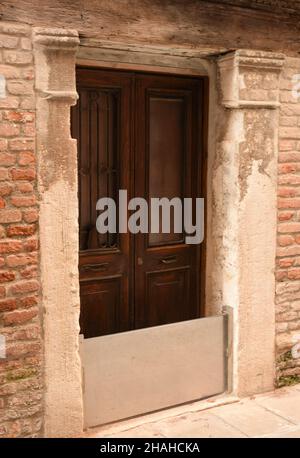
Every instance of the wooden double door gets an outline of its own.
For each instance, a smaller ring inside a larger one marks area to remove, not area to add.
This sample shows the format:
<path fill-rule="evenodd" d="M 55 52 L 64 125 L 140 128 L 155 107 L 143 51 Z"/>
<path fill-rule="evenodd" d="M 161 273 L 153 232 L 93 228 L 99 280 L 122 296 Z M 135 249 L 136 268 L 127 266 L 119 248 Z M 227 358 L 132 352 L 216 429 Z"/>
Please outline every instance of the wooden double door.
<path fill-rule="evenodd" d="M 193 319 L 201 316 L 201 298 L 203 294 L 201 286 L 201 274 L 204 268 L 201 255 L 202 245 L 185 244 L 185 233 L 175 233 L 171 224 L 171 233 L 115 233 L 99 234 L 96 229 L 96 219 L 99 214 L 96 210 L 96 201 L 102 197 L 111 197 L 118 203 L 119 190 L 127 190 L 128 200 L 134 197 L 143 197 L 149 202 L 150 198 L 203 197 L 203 183 L 201 179 L 203 167 L 203 114 L 205 84 L 201 78 L 186 77 L 158 74 L 78 68 L 77 79 L 78 103 L 72 110 L 72 136 L 78 140 L 79 224 L 80 251 L 79 256 L 81 311 L 80 316 L 81 333 L 87 338 L 135 329 Z M 132 212 L 128 211 L 128 218 Z"/>

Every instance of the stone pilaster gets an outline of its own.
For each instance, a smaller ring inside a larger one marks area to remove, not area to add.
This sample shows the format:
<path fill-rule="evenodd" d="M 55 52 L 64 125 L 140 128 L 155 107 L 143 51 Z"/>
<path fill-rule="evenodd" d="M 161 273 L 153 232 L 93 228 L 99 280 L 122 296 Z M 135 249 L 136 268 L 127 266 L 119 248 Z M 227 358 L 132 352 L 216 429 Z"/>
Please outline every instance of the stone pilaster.
<path fill-rule="evenodd" d="M 283 61 L 283 55 L 257 51 L 239 50 L 221 57 L 218 62 L 220 90 L 220 103 L 223 108 L 220 114 L 213 182 L 213 199 L 218 220 L 215 229 L 215 239 L 218 266 L 219 283 L 223 304 L 233 308 L 233 375 L 232 386 L 236 394 L 243 395 L 270 390 L 274 387 L 275 361 L 275 281 L 274 277 L 276 236 L 276 199 L 278 132 L 279 79 Z"/>
<path fill-rule="evenodd" d="M 72 30 L 35 28 L 33 36 L 37 101 L 37 126 L 38 180 L 40 199 L 40 225 L 41 265 L 45 358 L 45 381 L 46 385 L 45 402 L 45 437 L 76 435 L 82 433 L 83 415 L 80 358 L 78 350 L 79 320 L 78 241 L 77 162 L 76 141 L 70 137 L 70 106 L 75 104 L 77 99 L 75 79 L 75 56 L 79 41 L 77 32 Z"/>

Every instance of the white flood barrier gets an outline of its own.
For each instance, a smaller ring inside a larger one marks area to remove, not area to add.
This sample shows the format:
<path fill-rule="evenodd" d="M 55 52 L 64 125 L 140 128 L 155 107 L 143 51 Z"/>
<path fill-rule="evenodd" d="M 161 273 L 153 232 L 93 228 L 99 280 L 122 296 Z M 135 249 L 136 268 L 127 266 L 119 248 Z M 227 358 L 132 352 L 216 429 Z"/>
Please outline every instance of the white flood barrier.
<path fill-rule="evenodd" d="M 225 392 L 227 383 L 227 315 L 198 319 L 167 325 L 81 340 L 81 355 L 83 366 L 83 383 L 85 414 L 85 426 L 89 427 L 99 425 L 204 398 Z"/>

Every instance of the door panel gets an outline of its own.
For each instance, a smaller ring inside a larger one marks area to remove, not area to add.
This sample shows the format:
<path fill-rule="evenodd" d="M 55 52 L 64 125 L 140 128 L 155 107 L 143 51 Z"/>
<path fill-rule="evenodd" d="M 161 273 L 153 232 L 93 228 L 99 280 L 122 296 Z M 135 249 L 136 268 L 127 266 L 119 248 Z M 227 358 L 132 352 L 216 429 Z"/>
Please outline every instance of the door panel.
<path fill-rule="evenodd" d="M 145 167 L 148 171 L 146 178 L 148 181 L 148 188 L 146 191 L 148 198 L 159 197 L 166 197 L 169 199 L 176 197 L 182 198 L 184 195 L 184 176 L 182 172 L 185 168 L 185 155 L 184 134 L 186 129 L 185 122 L 185 115 L 186 109 L 184 97 L 172 96 L 167 97 L 163 94 L 148 93 L 146 102 L 148 105 L 148 118 L 147 118 L 145 146 L 148 144 L 148 151 L 146 151 L 146 160 Z M 172 233 L 150 233 L 148 236 L 148 246 L 155 246 L 167 243 L 178 243 L 183 242 L 183 234 L 173 232 L 173 225 L 171 225 Z"/>
<path fill-rule="evenodd" d="M 117 199 L 119 189 L 127 189 L 130 197 L 131 187 L 129 169 L 131 149 L 131 127 L 130 123 L 132 80 L 131 75 L 83 69 L 77 69 L 77 90 L 79 94 L 79 103 L 72 109 L 72 136 L 78 140 L 79 225 L 80 241 L 79 263 L 81 310 L 80 322 L 81 332 L 87 338 L 128 330 L 132 327 L 133 309 L 129 302 L 129 283 L 132 277 L 132 266 L 129 234 L 99 234 L 96 229 L 96 201 L 103 196 Z"/>
<path fill-rule="evenodd" d="M 171 208 L 171 233 L 163 233 L 160 226 L 157 233 L 141 234 L 99 234 L 96 230 L 96 201 L 102 197 L 112 197 L 117 203 L 119 189 L 127 189 L 129 197 L 144 197 L 150 203 L 151 198 L 180 198 L 201 196 L 200 190 L 202 103 L 203 81 L 197 78 L 78 68 L 77 73 L 77 87 L 80 102 L 72 109 L 72 136 L 78 140 L 79 227 L 80 250 L 79 257 L 81 312 L 80 321 L 81 333 L 87 338 L 145 327 L 161 325 L 200 317 L 200 246 L 186 245 L 184 230 L 176 234 L 173 219 L 174 214 Z"/>
<path fill-rule="evenodd" d="M 199 149 L 198 135 L 199 123 L 198 106 L 202 82 L 196 79 L 146 75 L 136 76 L 136 169 L 135 192 L 136 196 L 167 198 L 171 199 L 175 197 L 194 197 L 198 196 L 197 176 Z M 185 244 L 184 232 L 176 233 L 171 225 L 171 233 L 139 234 L 135 235 L 136 249 L 135 257 L 136 261 L 135 276 L 136 280 L 135 303 L 135 328 L 155 326 L 199 317 L 199 291 L 200 275 L 198 261 L 199 246 Z"/>
<path fill-rule="evenodd" d="M 188 304 L 188 298 L 190 274 L 189 268 L 182 267 L 178 269 L 150 272 L 146 272 L 146 288 L 145 319 L 149 327 L 158 324 L 166 324 L 172 322 L 177 322 L 185 320 L 189 318 L 186 307 L 177 307 L 176 303 Z"/>
<path fill-rule="evenodd" d="M 80 317 L 80 325 L 81 329 L 84 333 L 85 338 L 91 338 L 106 334 L 111 334 L 121 329 L 120 322 L 120 316 L 122 312 L 120 300 L 121 296 L 121 277 L 110 278 L 101 279 L 101 281 L 97 278 L 93 280 L 82 281 L 81 286 L 81 297 L 82 307 Z"/>

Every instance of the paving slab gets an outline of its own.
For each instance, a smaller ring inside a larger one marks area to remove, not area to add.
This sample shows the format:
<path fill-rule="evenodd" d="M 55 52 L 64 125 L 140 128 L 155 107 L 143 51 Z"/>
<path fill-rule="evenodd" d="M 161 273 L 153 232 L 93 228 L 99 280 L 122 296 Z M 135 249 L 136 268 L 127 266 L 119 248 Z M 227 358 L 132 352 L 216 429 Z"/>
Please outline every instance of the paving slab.
<path fill-rule="evenodd" d="M 295 424 L 300 424 L 300 393 L 297 387 L 289 390 L 286 389 L 280 390 L 264 395 L 257 396 L 255 399 L 255 403 L 282 417 L 287 420 Z"/>
<path fill-rule="evenodd" d="M 289 428 L 289 430 L 281 432 L 282 433 L 273 433 L 263 436 L 259 436 L 257 437 L 264 438 L 300 438 L 300 427 L 299 425 L 293 428 Z"/>
<path fill-rule="evenodd" d="M 266 434 L 278 431 L 278 432 L 287 430 L 292 424 L 289 420 L 285 419 L 266 409 L 262 406 L 250 400 L 246 400 L 238 403 L 222 407 L 217 407 L 213 409 L 213 414 L 232 426 L 238 429 L 249 437 Z"/>
<path fill-rule="evenodd" d="M 227 423 L 210 412 L 194 412 L 189 414 L 171 418 L 166 421 L 160 422 L 159 428 L 165 437 L 172 438 L 182 437 L 191 438 L 236 438 L 247 437 L 240 430 Z"/>

